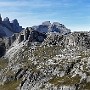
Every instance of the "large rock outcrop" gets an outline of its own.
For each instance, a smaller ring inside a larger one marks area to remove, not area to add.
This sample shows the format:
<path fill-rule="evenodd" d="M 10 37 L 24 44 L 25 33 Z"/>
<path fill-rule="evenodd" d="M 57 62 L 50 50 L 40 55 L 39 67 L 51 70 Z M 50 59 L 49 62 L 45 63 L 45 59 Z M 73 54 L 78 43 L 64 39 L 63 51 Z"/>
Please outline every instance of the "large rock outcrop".
<path fill-rule="evenodd" d="M 5 54 L 6 50 L 5 44 L 4 40 L 0 38 L 0 57 L 1 57 Z"/>
<path fill-rule="evenodd" d="M 61 45 L 62 47 L 62 45 L 66 47 L 68 46 L 71 47 L 76 47 L 76 46 L 82 49 L 90 49 L 90 32 L 85 32 L 81 31 L 83 32 L 76 32 L 70 33 L 66 35 L 62 35 L 58 33 L 54 32 L 51 32 L 47 34 L 47 38 L 44 40 L 43 45 L 47 45 L 48 44 L 49 45 L 53 45 L 51 44 L 56 45 Z"/>
<path fill-rule="evenodd" d="M 4 20 L 2 20 L 1 14 L 0 16 L 0 37 L 9 37 L 13 35 L 14 33 L 18 33 L 22 31 L 20 30 L 23 30 L 22 26 L 20 26 L 17 19 L 15 19 L 12 21 L 10 21 L 8 17 L 4 18 Z"/>
<path fill-rule="evenodd" d="M 54 23 L 52 24 L 49 22 L 45 22 L 41 25 L 32 27 L 28 27 L 22 31 L 18 34 L 15 34 L 10 37 L 6 39 L 4 39 L 6 43 L 4 44 L 3 42 L 0 44 L 1 50 L 5 48 L 1 46 L 6 46 L 10 45 L 11 46 L 7 51 L 5 55 L 3 58 L 8 58 L 8 63 L 6 67 L 2 66 L 0 73 L 0 84 L 4 84 L 0 86 L 0 89 L 3 90 L 4 87 L 7 90 L 6 84 L 8 86 L 9 86 L 8 81 L 10 84 L 11 88 L 14 89 L 14 88 L 20 90 L 90 90 L 90 32 L 75 32 L 69 33 L 71 32 L 67 29 L 66 29 L 64 25 L 58 23 Z M 13 83 L 18 85 L 13 88 L 12 87 L 14 86 L 11 86 L 12 82 Z"/>
<path fill-rule="evenodd" d="M 71 32 L 69 28 L 68 30 L 64 25 L 57 22 L 53 22 L 51 25 L 50 21 L 46 21 L 41 24 L 42 25 L 37 26 L 33 26 L 32 28 L 37 31 L 43 33 L 53 32 L 57 32 L 61 34 L 67 34 Z"/>
<path fill-rule="evenodd" d="M 56 33 L 59 35 L 65 35 L 71 33 L 70 29 L 68 29 L 63 25 L 57 22 L 55 22 L 52 24 L 51 25 L 50 21 L 46 21 L 44 22 L 40 25 L 36 26 L 28 27 L 22 31 L 19 35 L 19 42 L 23 42 L 21 41 L 25 40 L 23 41 L 28 40 L 30 42 L 43 42 L 46 38 L 48 35 L 48 33 L 53 33 L 51 34 Z"/>
<path fill-rule="evenodd" d="M 52 24 L 51 25 L 50 21 L 46 21 L 42 23 L 42 25 L 30 27 L 26 27 L 28 28 L 22 30 L 21 26 L 19 26 L 19 24 L 17 20 L 16 19 L 11 22 L 10 22 L 8 17 L 6 17 L 2 22 L 2 18 L 1 17 L 0 35 L 2 37 L 6 37 L 7 35 L 7 38 L 5 38 L 5 42 L 6 48 L 10 47 L 15 40 L 17 39 L 18 43 L 20 43 L 20 42 L 28 40 L 30 42 L 43 42 L 46 38 L 50 32 L 53 33 L 58 33 L 56 34 L 61 35 L 70 34 L 68 33 L 72 32 L 63 25 L 57 22 L 55 22 Z"/>
<path fill-rule="evenodd" d="M 0 57 L 4 55 L 7 48 L 8 49 L 11 45 L 16 39 L 18 35 L 18 33 L 22 31 L 23 30 L 22 26 L 20 26 L 17 19 L 15 19 L 12 21 L 10 21 L 8 17 L 7 17 L 2 20 L 1 14 L 0 17 L 0 40 L 3 40 L 1 41 L 0 42 Z"/>
<path fill-rule="evenodd" d="M 90 38 L 89 32 L 75 32 L 65 35 L 61 35 L 58 33 L 53 32 L 49 33 L 44 41 L 38 45 L 32 44 L 34 43 L 34 39 L 31 46 L 27 46 L 26 43 L 28 41 L 30 42 L 27 37 L 27 36 L 31 36 L 27 34 L 26 34 L 28 31 L 28 29 L 31 30 L 31 28 L 27 28 L 22 34 L 22 35 L 25 34 L 25 35 L 20 37 L 22 37 L 22 39 L 19 44 L 18 42 L 15 46 L 15 42 L 14 41 L 14 46 L 9 49 L 6 53 L 6 56 L 4 56 L 9 58 L 9 62 L 7 70 L 7 72 L 14 72 L 12 76 L 14 79 L 15 80 L 22 80 L 18 86 L 18 89 L 21 90 L 62 90 L 81 90 L 85 89 L 90 90 L 89 83 L 90 85 L 90 48 L 88 47 L 89 45 L 89 36 Z M 3 80 L 1 81 L 6 80 L 6 83 L 8 78 L 11 78 L 11 75 L 5 74 L 8 77 L 2 76 L 6 79 L 1 79 Z M 36 36 L 35 33 L 36 33 L 35 31 L 34 35 Z M 7 81 L 11 83 L 13 82 Z M 31 33 L 33 32 L 32 30 Z M 5 81 L 3 82 L 5 83 Z M 29 33 L 30 34 L 30 31 Z"/>
<path fill-rule="evenodd" d="M 86 49 L 84 48 L 89 49 L 90 49 L 90 32 L 85 32 L 81 31 L 83 32 L 75 32 L 70 34 L 66 36 L 66 42 L 67 44 L 65 45 L 74 46 L 72 47 L 76 46 L 80 47 L 82 49 Z"/>

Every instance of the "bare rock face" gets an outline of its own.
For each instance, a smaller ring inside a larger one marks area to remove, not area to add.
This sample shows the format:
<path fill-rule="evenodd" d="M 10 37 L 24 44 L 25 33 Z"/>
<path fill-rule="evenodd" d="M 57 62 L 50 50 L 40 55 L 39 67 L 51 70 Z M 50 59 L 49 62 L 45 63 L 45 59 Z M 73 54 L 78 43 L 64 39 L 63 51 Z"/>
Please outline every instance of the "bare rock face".
<path fill-rule="evenodd" d="M 17 19 L 12 20 L 14 21 L 10 21 L 8 17 L 4 18 L 4 20 L 2 20 L 1 14 L 0 16 L 0 37 L 9 37 L 13 35 L 14 33 L 18 33 L 21 32 L 22 28 L 23 30 L 22 26 L 20 26 L 17 20 Z"/>
<path fill-rule="evenodd" d="M 52 24 L 51 25 L 50 21 L 46 21 L 41 24 L 42 25 L 37 26 L 33 26 L 32 28 L 37 31 L 43 33 L 53 32 L 57 32 L 61 34 L 67 34 L 71 32 L 69 28 L 68 30 L 64 25 L 57 22 L 55 22 Z"/>
<path fill-rule="evenodd" d="M 76 32 L 69 34 L 66 38 L 66 40 L 67 44 L 73 46 L 77 46 L 81 48 L 82 49 L 86 49 L 84 48 L 89 49 L 90 49 L 90 32 Z"/>
<path fill-rule="evenodd" d="M 9 18 L 8 17 L 4 18 L 4 19 L 2 23 L 2 25 L 11 30 L 12 28 L 10 24 Z"/>
<path fill-rule="evenodd" d="M 50 36 L 47 34 L 51 33 L 53 35 L 50 37 L 54 37 L 54 34 L 56 36 L 56 32 L 57 34 L 57 35 L 63 35 L 71 33 L 70 32 L 70 30 L 65 27 L 65 26 L 57 22 L 55 22 L 52 24 L 51 25 L 50 21 L 46 21 L 44 22 L 40 25 L 31 27 L 28 27 L 22 31 L 19 35 L 19 42 L 22 42 L 23 40 L 26 41 L 24 40 L 29 40 L 29 42 L 43 42 L 46 38 L 46 37 Z M 57 37 L 55 38 L 58 38 L 58 36 Z M 54 39 L 53 40 L 54 42 Z"/>
<path fill-rule="evenodd" d="M 42 25 L 50 26 L 51 25 L 50 21 L 44 21 L 46 22 L 42 22 Z"/>
<path fill-rule="evenodd" d="M 7 54 L 10 54 L 8 55 L 9 61 L 9 67 L 14 73 L 15 80 L 23 80 L 19 83 L 18 88 L 20 90 L 60 90 L 83 90 L 84 87 L 86 89 L 89 90 L 88 87 L 89 89 L 88 85 L 90 82 L 89 77 L 90 79 L 90 49 L 88 48 L 86 43 L 89 39 L 89 32 L 76 32 L 65 35 L 61 35 L 58 33 L 52 33 L 54 32 L 48 33 L 48 34 L 46 39 L 39 45 L 37 45 L 25 46 L 26 42 L 28 39 L 26 41 L 27 36 L 30 36 L 30 32 L 31 28 L 27 28 L 25 31 L 20 34 L 21 35 L 25 34 L 24 35 L 24 39 L 26 40 L 23 40 L 23 35 L 22 37 L 22 41 L 15 46 L 14 46 L 9 49 Z M 33 44 L 37 36 L 38 38 L 38 32 L 31 31 L 31 35 L 35 35 L 35 37 L 33 37 L 33 42 L 30 43 Z M 85 40 L 84 39 L 84 38 L 88 38 L 87 40 Z M 47 41 L 47 44 L 44 43 Z M 27 34 L 29 31 L 29 35 Z M 79 41 L 79 42 L 77 41 L 78 39 Z M 39 34 L 41 34 L 40 32 Z M 78 38 L 79 36 L 79 40 Z M 33 33 L 35 34 L 32 34 Z M 82 38 L 83 36 L 83 39 Z"/>
<path fill-rule="evenodd" d="M 2 23 L 2 18 L 0 13 L 0 23 Z"/>
<path fill-rule="evenodd" d="M 12 22 L 9 19 L 8 17 L 4 18 L 4 20 L 3 21 L 1 15 L 0 15 L 0 38 L 3 39 L 2 42 L 0 41 L 0 57 L 3 56 L 5 54 L 6 48 L 8 49 L 11 45 L 16 39 L 18 35 L 19 32 L 21 32 L 23 29 L 22 26 L 19 25 L 18 20 L 16 19 L 13 20 Z M 5 42 L 2 44 L 2 42 Z M 4 44 L 4 45 L 3 45 Z"/>
<path fill-rule="evenodd" d="M 66 35 L 62 35 L 58 33 L 54 32 L 51 32 L 47 34 L 47 38 L 44 40 L 43 44 L 48 45 L 46 44 L 51 45 L 49 44 L 53 45 L 51 44 L 56 45 L 62 45 L 66 47 L 69 46 L 76 47 L 77 46 L 82 49 L 90 49 L 90 32 L 76 32 L 70 33 Z"/>
<path fill-rule="evenodd" d="M 32 28 L 27 27 L 26 29 L 25 29 L 20 33 L 18 39 L 19 37 L 19 42 L 25 41 L 28 40 L 30 42 L 43 42 L 46 37 L 46 34 L 41 33 L 32 29 Z"/>
<path fill-rule="evenodd" d="M 0 57 L 2 57 L 5 53 L 6 51 L 5 42 L 2 41 L 4 40 L 0 40 Z"/>
<path fill-rule="evenodd" d="M 22 31 L 18 34 L 14 34 L 10 37 L 5 39 L 2 39 L 0 45 L 0 52 L 2 56 L 4 53 L 4 48 L 10 47 L 8 48 L 6 52 L 4 57 L 9 59 L 7 60 L 9 60 L 8 64 L 5 64 L 6 67 L 5 68 L 3 64 L 3 68 L 1 68 L 0 75 L 0 85 L 3 81 L 5 84 L 5 86 L 9 84 L 7 84 L 9 81 L 11 87 L 11 83 L 17 84 L 17 87 L 16 85 L 15 89 L 22 90 L 81 90 L 85 89 L 86 90 L 90 90 L 90 85 L 89 87 L 90 81 L 90 32 L 74 32 L 70 33 L 70 30 L 69 30 L 63 25 L 59 23 L 55 22 L 52 24 L 48 21 L 44 22 L 43 21 L 42 25 L 32 27 L 28 27 Z M 18 26 L 17 20 L 13 23 L 17 23 L 16 25 Z M 3 87 L 6 88 L 3 86 L 4 87 L 1 86 L 0 89 L 3 90 Z M 8 47 L 3 47 L 6 46 Z"/>
<path fill-rule="evenodd" d="M 53 23 L 51 29 L 52 27 L 52 32 L 54 32 L 55 31 L 60 33 L 64 35 L 65 34 L 69 34 L 71 32 L 69 28 L 68 30 L 64 25 L 57 22 L 55 22 Z"/>
<path fill-rule="evenodd" d="M 21 25 L 20 27 L 18 21 L 19 20 L 15 19 L 11 22 L 11 27 L 12 27 L 14 32 L 19 33 L 22 29 Z"/>
<path fill-rule="evenodd" d="M 51 32 L 47 34 L 47 38 L 43 41 L 43 45 L 60 45 L 58 46 L 62 45 L 60 46 L 65 46 L 65 36 L 60 34 L 56 32 Z"/>

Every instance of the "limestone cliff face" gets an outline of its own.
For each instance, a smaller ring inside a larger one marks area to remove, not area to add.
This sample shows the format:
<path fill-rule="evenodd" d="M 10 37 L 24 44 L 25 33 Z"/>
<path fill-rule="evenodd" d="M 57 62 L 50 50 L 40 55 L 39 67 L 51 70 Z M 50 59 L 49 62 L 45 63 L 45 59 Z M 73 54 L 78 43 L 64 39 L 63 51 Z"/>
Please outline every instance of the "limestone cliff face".
<path fill-rule="evenodd" d="M 63 25 L 57 22 L 55 22 L 52 24 L 51 25 L 50 21 L 46 21 L 44 22 L 40 25 L 31 27 L 27 27 L 27 28 L 22 30 L 22 29 L 21 25 L 20 27 L 18 22 L 17 19 L 13 20 L 14 21 L 9 21 L 9 18 L 8 17 L 4 18 L 4 19 L 3 21 L 1 16 L 0 18 L 0 37 L 3 38 L 4 38 L 5 45 L 7 49 L 11 46 L 14 41 L 17 41 L 17 43 L 21 43 L 20 42 L 28 40 L 30 42 L 43 42 L 46 38 L 48 35 L 48 33 L 53 32 L 51 33 L 55 32 L 61 35 L 64 35 L 70 33 L 70 30 L 68 29 Z"/>
<path fill-rule="evenodd" d="M 6 50 L 5 43 L 1 38 L 0 40 L 0 57 L 4 55 Z"/>
<path fill-rule="evenodd" d="M 84 48 L 89 49 L 90 49 L 90 32 L 75 32 L 70 34 L 66 37 L 67 43 L 68 45 L 77 46 L 81 48 L 82 49 L 86 49 Z"/>
<path fill-rule="evenodd" d="M 7 48 L 9 48 L 14 41 L 16 40 L 18 33 L 22 31 L 23 30 L 22 26 L 20 26 L 17 19 L 15 19 L 12 21 L 10 21 L 8 17 L 7 17 L 2 20 L 1 14 L 0 16 L 0 41 L 1 39 L 0 44 L 0 57 L 4 55 Z"/>
<path fill-rule="evenodd" d="M 4 18 L 4 20 L 2 20 L 1 14 L 0 16 L 0 37 L 9 37 L 13 35 L 14 33 L 18 33 L 21 32 L 22 28 L 23 30 L 22 26 L 20 26 L 17 19 L 15 19 L 12 21 L 10 21 L 8 17 Z"/>
<path fill-rule="evenodd" d="M 59 35 L 63 35 L 71 33 L 70 32 L 70 30 L 68 29 L 63 25 L 59 23 L 55 22 L 52 24 L 51 25 L 50 21 L 45 21 L 47 22 L 43 22 L 41 25 L 30 27 L 28 27 L 20 32 L 19 34 L 15 34 L 9 38 L 8 39 L 9 43 L 12 43 L 10 45 L 17 39 L 19 40 L 17 40 L 20 44 L 20 42 L 28 40 L 30 42 L 43 42 L 46 38 L 47 36 L 48 38 L 48 33 L 53 33 L 51 34 L 56 33 Z"/>
<path fill-rule="evenodd" d="M 47 44 L 60 45 L 64 45 L 65 47 L 70 46 L 74 47 L 77 46 L 81 48 L 82 49 L 86 49 L 84 48 L 89 49 L 90 49 L 90 32 L 76 32 L 70 33 L 66 35 L 62 35 L 58 33 L 55 33 L 51 32 L 53 33 L 48 33 L 47 37 L 44 41 L 43 44 Z"/>
<path fill-rule="evenodd" d="M 57 22 L 53 22 L 51 25 L 50 21 L 46 21 L 44 22 L 40 25 L 36 26 L 33 26 L 32 28 L 37 31 L 43 33 L 53 32 L 57 32 L 61 34 L 67 34 L 71 32 L 70 29 L 66 28 L 64 25 Z"/>
<path fill-rule="evenodd" d="M 65 30 L 65 31 L 64 33 L 63 29 L 60 29 L 60 24 L 61 26 L 62 27 L 62 25 L 61 24 L 53 22 L 55 23 L 51 24 L 50 22 L 46 22 L 42 23 L 42 25 L 39 25 L 37 30 L 35 27 L 28 27 L 20 32 L 21 33 L 16 33 L 14 34 L 10 37 L 4 39 L 5 44 L 6 48 L 8 48 L 15 42 L 13 41 L 17 41 L 17 43 L 19 43 L 23 41 L 26 42 L 24 41 L 28 41 L 30 43 L 35 42 L 39 42 L 44 44 L 45 45 L 49 44 L 50 46 L 50 44 L 55 45 L 63 45 L 64 47 L 66 46 L 70 46 L 75 47 L 73 46 L 78 46 L 83 49 L 84 48 L 88 48 L 89 50 L 90 46 L 90 41 L 89 43 L 90 39 L 90 33 L 88 32 L 75 32 L 71 33 L 69 32 L 71 31 L 66 28 L 65 28 L 64 24 L 63 26 Z M 53 28 L 48 28 L 54 25 L 59 26 L 59 29 L 57 26 L 58 32 L 55 27 L 54 31 Z M 46 26 L 47 28 L 47 31 L 47 32 L 42 32 L 45 31 L 46 31 L 46 30 L 44 30 Z M 62 31 L 63 33 L 60 32 Z M 50 29 L 52 30 L 49 30 Z"/>
<path fill-rule="evenodd" d="M 8 85 L 6 84 L 7 82 L 11 83 L 15 83 L 14 80 L 18 80 L 16 81 L 23 80 L 19 82 L 17 89 L 22 90 L 65 90 L 90 90 L 90 85 L 89 87 L 90 81 L 90 47 L 89 49 L 90 44 L 89 42 L 90 40 L 90 36 L 89 32 L 75 32 L 63 35 L 60 34 L 56 32 L 51 32 L 47 33 L 45 38 L 44 41 L 40 42 L 39 44 L 35 42 L 39 42 L 37 39 L 38 36 L 42 36 L 45 35 L 41 33 L 36 31 L 33 31 L 32 28 L 27 28 L 18 35 L 18 37 L 6 53 L 4 57 L 9 59 L 8 65 L 7 66 L 4 70 L 8 71 L 7 72 L 3 72 L 3 68 L 1 71 L 2 74 L 1 75 L 0 83 L 3 84 Z M 31 44 L 26 44 L 29 42 Z M 3 78 L 2 76 L 3 73 Z"/>

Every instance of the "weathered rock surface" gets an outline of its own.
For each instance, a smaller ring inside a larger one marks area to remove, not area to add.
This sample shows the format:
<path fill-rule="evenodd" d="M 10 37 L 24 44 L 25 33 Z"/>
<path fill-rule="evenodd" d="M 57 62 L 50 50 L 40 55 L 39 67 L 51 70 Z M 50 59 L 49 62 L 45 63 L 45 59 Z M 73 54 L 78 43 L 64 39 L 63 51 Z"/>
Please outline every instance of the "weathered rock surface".
<path fill-rule="evenodd" d="M 42 25 L 30 27 L 28 27 L 25 29 L 21 31 L 22 28 L 21 27 L 16 19 L 11 22 L 10 22 L 8 17 L 6 17 L 2 22 L 2 17 L 1 20 L 2 23 L 0 28 L 1 30 L 0 29 L 1 37 L 5 36 L 3 37 L 7 36 L 8 37 L 4 39 L 6 48 L 9 48 L 16 39 L 17 39 L 17 43 L 21 43 L 20 42 L 28 40 L 30 42 L 43 42 L 44 40 L 48 35 L 48 33 L 51 33 L 49 32 L 54 33 L 55 32 L 61 35 L 65 34 L 70 33 L 70 30 L 65 27 L 65 26 L 56 22 L 55 21 L 52 25 L 50 22 L 50 21 L 43 22 Z M 55 25 L 55 29 L 54 27 Z M 63 26 L 63 29 L 62 27 Z"/>
<path fill-rule="evenodd" d="M 11 37 L 6 40 L 8 42 L 4 44 L 8 46 L 10 44 L 9 48 L 3 58 L 8 58 L 8 65 L 7 63 L 5 68 L 3 64 L 2 67 L 0 70 L 0 84 L 2 84 L 4 85 L 0 87 L 1 90 L 3 90 L 3 86 L 5 88 L 6 85 L 9 85 L 8 82 L 11 84 L 12 83 L 16 84 L 16 82 L 20 82 L 12 89 L 23 90 L 90 90 L 90 41 L 90 32 L 75 32 L 71 33 L 66 29 L 65 28 L 65 26 L 56 22 L 55 21 L 52 25 L 49 21 L 42 23 L 42 25 L 31 27 L 29 27 L 25 29 L 19 34 L 15 34 Z M 3 45 L 1 44 L 0 44 L 1 46 Z"/>
<path fill-rule="evenodd" d="M 0 16 L 0 37 L 9 37 L 13 35 L 14 33 L 18 33 L 21 32 L 22 28 L 23 30 L 22 25 L 21 27 L 16 19 L 12 20 L 14 21 L 9 21 L 9 18 L 7 17 L 3 19 L 5 20 L 2 20 L 1 14 Z"/>
<path fill-rule="evenodd" d="M 2 39 L 0 39 L 0 57 L 4 56 L 6 50 L 5 45 L 5 41 L 4 43 Z"/>
<path fill-rule="evenodd" d="M 2 20 L 1 14 L 0 16 L 0 39 L 2 39 L 2 41 L 0 41 L 0 57 L 4 55 L 7 48 L 8 49 L 10 47 L 13 42 L 17 39 L 18 35 L 18 33 L 22 31 L 23 30 L 22 25 L 21 27 L 16 19 L 15 19 L 12 21 L 10 21 L 8 17 L 4 18 L 4 20 Z M 2 43 L 3 41 L 4 45 Z"/>
<path fill-rule="evenodd" d="M 50 21 L 46 21 L 41 24 L 42 25 L 37 26 L 33 26 L 32 28 L 37 31 L 43 33 L 53 32 L 57 32 L 61 34 L 67 34 L 71 32 L 69 28 L 68 30 L 64 25 L 57 22 L 55 22 L 52 24 L 51 25 Z"/>

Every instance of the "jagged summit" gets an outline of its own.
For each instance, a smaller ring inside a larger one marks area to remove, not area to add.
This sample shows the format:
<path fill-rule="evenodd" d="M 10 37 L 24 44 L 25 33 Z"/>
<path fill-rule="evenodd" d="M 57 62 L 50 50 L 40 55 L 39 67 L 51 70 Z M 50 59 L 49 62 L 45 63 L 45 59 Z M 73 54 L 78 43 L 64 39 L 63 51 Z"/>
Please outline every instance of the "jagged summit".
<path fill-rule="evenodd" d="M 20 26 L 17 19 L 15 19 L 12 21 L 10 21 L 8 17 L 7 17 L 2 20 L 1 13 L 0 16 L 0 37 L 9 37 L 13 35 L 14 33 L 18 33 L 23 29 L 22 26 Z"/>
<path fill-rule="evenodd" d="M 67 34 L 71 32 L 71 30 L 66 28 L 64 25 L 57 22 L 55 22 L 51 23 L 50 21 L 46 21 L 44 22 L 40 25 L 36 26 L 33 26 L 32 28 L 37 31 L 43 33 L 53 32 L 57 32 L 61 34 Z"/>
<path fill-rule="evenodd" d="M 4 48 L 8 48 L 7 49 L 11 46 L 12 46 L 12 44 L 16 41 L 18 42 L 16 43 L 21 43 L 23 41 L 27 41 L 28 39 L 28 42 L 38 42 L 42 43 L 47 37 L 49 33 L 52 33 L 53 36 L 53 33 L 56 33 L 61 35 L 68 34 L 71 32 L 69 28 L 68 30 L 64 25 L 57 22 L 55 22 L 51 23 L 50 21 L 46 21 L 42 23 L 43 24 L 37 26 L 27 27 L 27 28 L 22 30 L 22 29 L 21 25 L 20 27 L 18 21 L 19 20 L 15 19 L 11 21 L 10 21 L 8 17 L 4 18 L 4 19 L 3 21 L 1 16 L 0 31 L 0 37 L 8 37 L 4 39 L 4 44 L 5 42 Z M 2 54 L 1 55 L 2 57 Z"/>
<path fill-rule="evenodd" d="M 51 25 L 50 21 L 44 21 L 46 22 L 42 22 L 42 25 L 50 26 Z"/>
<path fill-rule="evenodd" d="M 0 24 L 2 22 L 2 18 L 0 13 Z"/>

